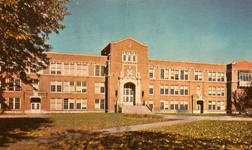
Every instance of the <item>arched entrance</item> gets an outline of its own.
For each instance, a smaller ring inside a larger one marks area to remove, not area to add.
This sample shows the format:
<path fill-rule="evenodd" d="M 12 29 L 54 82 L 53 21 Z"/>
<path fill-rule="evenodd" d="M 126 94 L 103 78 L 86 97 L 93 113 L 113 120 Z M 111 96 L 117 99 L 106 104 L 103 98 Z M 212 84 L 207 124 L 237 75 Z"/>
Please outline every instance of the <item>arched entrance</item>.
<path fill-rule="evenodd" d="M 135 85 L 132 83 L 126 83 L 125 85 L 124 83 L 123 94 L 123 104 L 126 105 L 135 105 Z"/>

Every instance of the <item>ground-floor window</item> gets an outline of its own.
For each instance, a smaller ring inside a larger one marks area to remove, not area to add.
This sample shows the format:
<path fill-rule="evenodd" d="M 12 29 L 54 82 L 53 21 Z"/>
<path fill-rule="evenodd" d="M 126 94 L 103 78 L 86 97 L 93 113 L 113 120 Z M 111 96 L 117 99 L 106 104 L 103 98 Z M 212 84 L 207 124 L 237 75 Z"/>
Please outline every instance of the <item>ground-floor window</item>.
<path fill-rule="evenodd" d="M 223 101 L 218 101 L 217 104 L 217 110 L 225 110 L 225 102 Z"/>
<path fill-rule="evenodd" d="M 188 110 L 188 101 L 180 101 L 180 110 Z"/>
<path fill-rule="evenodd" d="M 162 100 L 160 103 L 160 110 L 169 110 L 169 101 L 165 100 Z"/>
<path fill-rule="evenodd" d="M 12 109 L 20 109 L 21 108 L 20 99 L 21 98 L 9 98 L 9 108 Z"/>
<path fill-rule="evenodd" d="M 208 110 L 216 110 L 216 102 L 214 101 L 208 101 Z"/>
<path fill-rule="evenodd" d="M 73 110 L 74 108 L 74 99 L 64 98 L 64 109 L 68 109 Z"/>
<path fill-rule="evenodd" d="M 87 99 L 76 99 L 76 109 L 79 110 L 87 110 Z"/>
<path fill-rule="evenodd" d="M 178 110 L 178 101 L 173 100 L 175 101 L 170 101 L 170 109 L 173 110 Z"/>
<path fill-rule="evenodd" d="M 95 99 L 95 109 L 102 110 L 106 109 L 105 108 L 105 100 L 103 99 Z"/>
<path fill-rule="evenodd" d="M 62 99 L 60 98 L 51 98 L 50 101 L 50 110 L 62 110 Z"/>

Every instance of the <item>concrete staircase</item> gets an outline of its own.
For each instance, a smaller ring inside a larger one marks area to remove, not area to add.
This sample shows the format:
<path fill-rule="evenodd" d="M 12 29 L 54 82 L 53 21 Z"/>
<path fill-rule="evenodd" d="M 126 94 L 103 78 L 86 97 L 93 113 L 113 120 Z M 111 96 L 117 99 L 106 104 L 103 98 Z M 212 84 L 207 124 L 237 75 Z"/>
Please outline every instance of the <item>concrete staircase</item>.
<path fill-rule="evenodd" d="M 121 109 L 121 112 L 124 113 L 139 114 L 152 114 L 152 113 L 148 107 L 144 105 L 132 105 L 134 106 L 130 105 L 120 105 Z"/>

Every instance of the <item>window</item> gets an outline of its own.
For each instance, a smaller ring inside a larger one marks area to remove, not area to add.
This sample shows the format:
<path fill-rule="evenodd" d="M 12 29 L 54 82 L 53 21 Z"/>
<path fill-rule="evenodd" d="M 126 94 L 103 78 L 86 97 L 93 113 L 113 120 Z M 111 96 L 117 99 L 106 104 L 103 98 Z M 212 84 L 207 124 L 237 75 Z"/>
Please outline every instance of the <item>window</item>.
<path fill-rule="evenodd" d="M 21 84 L 20 86 L 21 81 L 18 79 L 9 79 L 7 80 L 8 84 L 8 91 L 21 91 Z"/>
<path fill-rule="evenodd" d="M 74 99 L 64 98 L 64 109 L 68 110 L 68 109 L 72 110 L 70 109 L 74 109 Z"/>
<path fill-rule="evenodd" d="M 76 99 L 76 109 L 79 110 L 87 110 L 87 99 Z"/>
<path fill-rule="evenodd" d="M 188 110 L 188 101 L 180 101 L 180 110 Z"/>
<path fill-rule="evenodd" d="M 149 68 L 149 78 L 152 79 L 154 78 L 154 69 L 153 68 Z"/>
<path fill-rule="evenodd" d="M 239 71 L 239 81 L 249 81 L 250 83 L 251 79 L 251 72 L 249 71 Z"/>
<path fill-rule="evenodd" d="M 64 75 L 71 75 L 71 76 L 75 75 L 75 70 L 74 67 L 75 69 L 75 64 L 72 62 L 73 63 L 65 62 L 64 65 Z"/>
<path fill-rule="evenodd" d="M 188 80 L 188 70 L 180 70 L 180 80 Z"/>
<path fill-rule="evenodd" d="M 194 79 L 197 81 L 202 81 L 203 79 L 203 75 L 202 71 L 195 71 L 194 74 Z"/>
<path fill-rule="evenodd" d="M 50 65 L 50 73 L 53 74 L 62 74 L 62 63 L 60 62 L 51 62 Z"/>
<path fill-rule="evenodd" d="M 62 99 L 58 98 L 51 98 L 50 101 L 50 110 L 62 110 Z"/>
<path fill-rule="evenodd" d="M 167 95 L 169 93 L 168 90 L 168 85 L 161 85 L 160 88 L 160 94 L 163 95 Z"/>
<path fill-rule="evenodd" d="M 149 85 L 149 94 L 152 95 L 154 94 L 154 85 Z"/>
<path fill-rule="evenodd" d="M 62 82 L 60 81 L 51 81 L 50 84 L 51 88 L 51 92 L 62 92 Z"/>
<path fill-rule="evenodd" d="M 101 94 L 105 93 L 105 84 L 103 83 L 95 83 L 95 93 L 97 94 Z"/>
<path fill-rule="evenodd" d="M 81 93 L 87 93 L 87 83 L 85 82 L 77 82 L 76 87 L 76 92 Z"/>
<path fill-rule="evenodd" d="M 20 98 L 9 98 L 9 108 L 12 109 L 20 109 L 21 107 Z"/>
<path fill-rule="evenodd" d="M 225 110 L 225 102 L 223 101 L 218 101 L 217 104 L 217 110 Z"/>
<path fill-rule="evenodd" d="M 131 51 L 127 52 L 125 50 L 122 54 L 122 61 L 125 62 L 136 62 L 137 60 L 137 56 L 136 52 L 132 51 L 134 52 L 129 52 Z"/>
<path fill-rule="evenodd" d="M 105 100 L 103 99 L 95 99 L 95 109 L 100 110 L 104 110 L 105 108 Z"/>
<path fill-rule="evenodd" d="M 170 75 L 170 79 L 173 80 L 179 80 L 179 70 L 175 69 L 171 69 Z"/>
<path fill-rule="evenodd" d="M 208 95 L 211 96 L 216 96 L 216 87 L 212 86 L 209 86 L 208 89 Z"/>
<path fill-rule="evenodd" d="M 169 101 L 163 100 L 161 100 L 160 105 L 160 110 L 169 110 Z"/>
<path fill-rule="evenodd" d="M 105 76 L 105 66 L 95 65 L 95 76 Z"/>
<path fill-rule="evenodd" d="M 170 109 L 173 110 L 178 110 L 178 101 L 170 101 Z"/>
<path fill-rule="evenodd" d="M 178 95 L 179 93 L 179 91 L 178 86 L 172 85 L 170 91 L 171 91 L 170 94 L 173 95 Z"/>
<path fill-rule="evenodd" d="M 216 106 L 215 101 L 209 101 L 208 104 L 208 110 L 215 110 L 216 108 L 215 109 Z"/>
<path fill-rule="evenodd" d="M 188 86 L 180 86 L 180 95 L 188 95 Z"/>
<path fill-rule="evenodd" d="M 77 76 L 88 76 L 88 66 L 84 64 L 77 64 L 76 73 Z"/>
<path fill-rule="evenodd" d="M 169 79 L 169 70 L 167 69 L 161 69 L 160 72 L 160 79 Z"/>
<path fill-rule="evenodd" d="M 64 81 L 64 92 L 69 93 L 75 92 L 75 85 L 73 81 Z"/>

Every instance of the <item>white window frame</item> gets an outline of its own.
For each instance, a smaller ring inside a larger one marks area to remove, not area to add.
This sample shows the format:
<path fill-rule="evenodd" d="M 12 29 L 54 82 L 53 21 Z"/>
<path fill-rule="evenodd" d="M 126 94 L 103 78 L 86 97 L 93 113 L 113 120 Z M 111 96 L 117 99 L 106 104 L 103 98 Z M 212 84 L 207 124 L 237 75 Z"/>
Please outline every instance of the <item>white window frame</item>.
<path fill-rule="evenodd" d="M 160 84 L 160 95 L 168 95 L 169 93 L 169 86 L 167 85 L 162 84 L 161 86 Z"/>
<path fill-rule="evenodd" d="M 167 100 L 161 100 L 160 103 L 160 110 L 169 110 L 169 101 Z"/>
<path fill-rule="evenodd" d="M 63 101 L 63 109 L 66 110 L 74 110 L 75 108 L 75 100 L 72 98 L 64 98 Z"/>
<path fill-rule="evenodd" d="M 51 81 L 50 84 L 50 90 L 51 92 L 60 93 L 62 92 L 62 81 Z M 54 85 L 55 91 L 52 90 L 52 88 Z M 60 86 L 60 90 L 58 89 Z"/>
<path fill-rule="evenodd" d="M 105 94 L 105 83 L 100 82 L 96 82 L 98 83 L 95 83 L 95 94 Z"/>
<path fill-rule="evenodd" d="M 105 102 L 106 104 L 105 99 L 95 99 L 95 109 L 98 110 L 105 110 Z"/>
<path fill-rule="evenodd" d="M 80 99 L 76 99 L 76 110 L 87 110 L 87 99 L 83 99 L 79 98 Z M 80 105 L 80 109 L 79 106 L 78 105 Z"/>
<path fill-rule="evenodd" d="M 62 100 L 61 98 L 51 98 L 50 101 L 50 110 L 62 110 L 63 109 Z"/>
<path fill-rule="evenodd" d="M 154 85 L 150 84 L 149 87 L 149 95 L 154 95 Z"/>
<path fill-rule="evenodd" d="M 79 93 L 87 93 L 87 82 L 77 81 L 76 84 L 76 92 Z"/>
<path fill-rule="evenodd" d="M 75 82 L 73 81 L 64 81 L 63 85 L 64 83 L 64 87 L 63 92 L 68 93 L 74 93 L 75 91 Z"/>
<path fill-rule="evenodd" d="M 94 65 L 94 75 L 97 76 L 105 76 L 105 65 Z"/>

